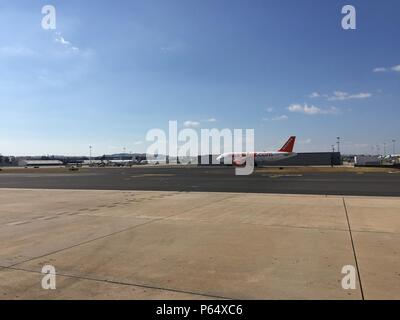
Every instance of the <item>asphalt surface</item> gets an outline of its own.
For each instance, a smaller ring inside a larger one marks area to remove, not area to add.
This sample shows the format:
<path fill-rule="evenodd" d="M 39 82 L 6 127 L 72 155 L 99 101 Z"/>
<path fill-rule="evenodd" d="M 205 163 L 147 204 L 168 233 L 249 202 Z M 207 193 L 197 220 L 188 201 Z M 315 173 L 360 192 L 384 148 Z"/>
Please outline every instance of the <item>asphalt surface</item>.
<path fill-rule="evenodd" d="M 133 168 L 93 168 L 67 173 L 0 173 L 0 188 L 32 188 L 55 189 L 82 189 L 105 190 L 135 190 L 220 192 L 240 192 L 263 193 L 293 194 L 346 195 L 371 196 L 400 196 L 400 174 L 378 173 L 366 173 L 362 174 L 350 173 L 314 173 L 292 174 L 273 174 L 256 170 L 251 176 L 236 176 L 232 167 L 178 167 L 174 168 L 158 167 L 135 167 Z"/>

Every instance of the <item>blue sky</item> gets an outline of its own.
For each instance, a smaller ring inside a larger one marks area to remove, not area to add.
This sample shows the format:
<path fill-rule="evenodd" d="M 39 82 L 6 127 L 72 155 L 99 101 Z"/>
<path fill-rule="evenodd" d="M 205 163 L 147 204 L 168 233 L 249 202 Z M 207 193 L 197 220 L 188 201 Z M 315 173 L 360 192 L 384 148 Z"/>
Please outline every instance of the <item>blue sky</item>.
<path fill-rule="evenodd" d="M 145 134 L 152 128 L 167 128 L 169 119 L 197 128 L 254 128 L 256 148 L 262 150 L 278 148 L 290 135 L 298 135 L 297 151 L 329 151 L 337 136 L 342 136 L 342 152 L 371 153 L 386 142 L 390 151 L 392 138 L 400 142 L 400 66 L 400 18 L 400 1 L 356 1 L 278 0 L 274 1 L 214 0 L 196 1 L 192 0 L 88 1 L 26 1 L 0 1 L 0 153 L 18 155 L 64 154 L 69 155 L 87 154 L 91 144 L 94 154 L 117 153 L 123 150 L 141 152 L 146 151 Z M 41 7 L 47 4 L 54 5 L 57 11 L 57 30 L 44 30 L 41 26 Z M 357 30 L 341 29 L 341 7 L 350 3 L 357 9 Z"/>

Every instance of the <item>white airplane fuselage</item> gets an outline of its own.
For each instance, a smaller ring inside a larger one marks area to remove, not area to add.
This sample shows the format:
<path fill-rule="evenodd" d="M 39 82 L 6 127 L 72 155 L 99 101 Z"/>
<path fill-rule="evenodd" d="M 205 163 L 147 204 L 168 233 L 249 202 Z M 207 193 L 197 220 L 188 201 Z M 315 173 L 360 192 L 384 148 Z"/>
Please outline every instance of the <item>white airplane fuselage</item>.
<path fill-rule="evenodd" d="M 243 153 L 225 153 L 221 155 L 216 159 L 219 161 L 223 161 L 228 164 L 244 165 L 247 159 L 253 157 L 256 164 L 260 164 L 266 162 L 271 162 L 275 161 L 289 158 L 293 157 L 297 155 L 297 153 L 291 152 L 286 152 L 272 151 L 270 152 L 265 152 Z"/>
<path fill-rule="evenodd" d="M 247 159 L 254 159 L 255 165 L 260 164 L 289 158 L 293 157 L 297 155 L 297 153 L 293 152 L 293 149 L 296 137 L 292 135 L 279 151 L 260 152 L 232 153 L 224 153 L 220 155 L 217 159 L 218 161 L 222 161 L 226 164 L 232 164 L 238 166 L 245 166 Z"/>
<path fill-rule="evenodd" d="M 265 161 L 275 161 L 287 158 L 293 157 L 297 155 L 297 153 L 291 152 L 278 152 L 274 151 L 276 152 L 261 152 L 255 153 L 255 159 L 256 163 L 258 161 L 262 162 Z"/>

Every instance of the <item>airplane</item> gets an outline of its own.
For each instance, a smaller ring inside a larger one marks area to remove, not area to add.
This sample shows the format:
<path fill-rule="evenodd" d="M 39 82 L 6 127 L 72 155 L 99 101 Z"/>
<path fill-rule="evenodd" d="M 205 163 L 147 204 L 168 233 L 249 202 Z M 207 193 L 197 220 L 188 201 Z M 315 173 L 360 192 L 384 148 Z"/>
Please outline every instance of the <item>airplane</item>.
<path fill-rule="evenodd" d="M 390 154 L 392 155 L 388 155 L 382 158 L 384 159 L 395 164 L 398 163 L 400 163 L 400 154 Z"/>
<path fill-rule="evenodd" d="M 141 164 L 152 164 L 154 165 L 165 164 L 167 163 L 166 159 L 145 159 L 147 160 L 142 160 Z"/>
<path fill-rule="evenodd" d="M 218 161 L 224 160 L 224 163 L 231 163 L 235 166 L 245 166 L 246 162 L 249 157 L 254 157 L 254 164 L 257 165 L 258 163 L 274 161 L 292 157 L 296 156 L 298 154 L 293 152 L 293 150 L 296 138 L 295 136 L 291 136 L 283 146 L 277 151 L 250 152 L 244 153 L 224 153 L 217 157 Z"/>
<path fill-rule="evenodd" d="M 113 166 L 127 166 L 132 164 L 135 162 L 132 160 L 124 160 L 120 159 L 122 160 L 108 160 L 108 163 Z"/>
<path fill-rule="evenodd" d="M 392 154 L 388 155 L 384 157 L 385 159 L 400 158 L 400 154 Z"/>

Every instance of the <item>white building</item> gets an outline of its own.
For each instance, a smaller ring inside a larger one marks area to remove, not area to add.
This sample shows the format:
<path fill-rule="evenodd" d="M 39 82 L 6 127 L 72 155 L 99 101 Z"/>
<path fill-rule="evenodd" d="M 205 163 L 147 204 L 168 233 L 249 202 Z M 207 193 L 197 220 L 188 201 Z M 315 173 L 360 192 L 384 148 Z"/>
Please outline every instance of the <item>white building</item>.
<path fill-rule="evenodd" d="M 372 155 L 357 155 L 359 156 L 355 156 L 355 165 L 365 166 L 372 165 L 381 165 L 382 163 L 382 159 L 380 156 Z"/>
<path fill-rule="evenodd" d="M 53 166 L 59 167 L 63 166 L 63 165 L 62 161 L 58 160 L 20 160 L 18 164 L 19 166 L 24 167 L 34 167 Z"/>

